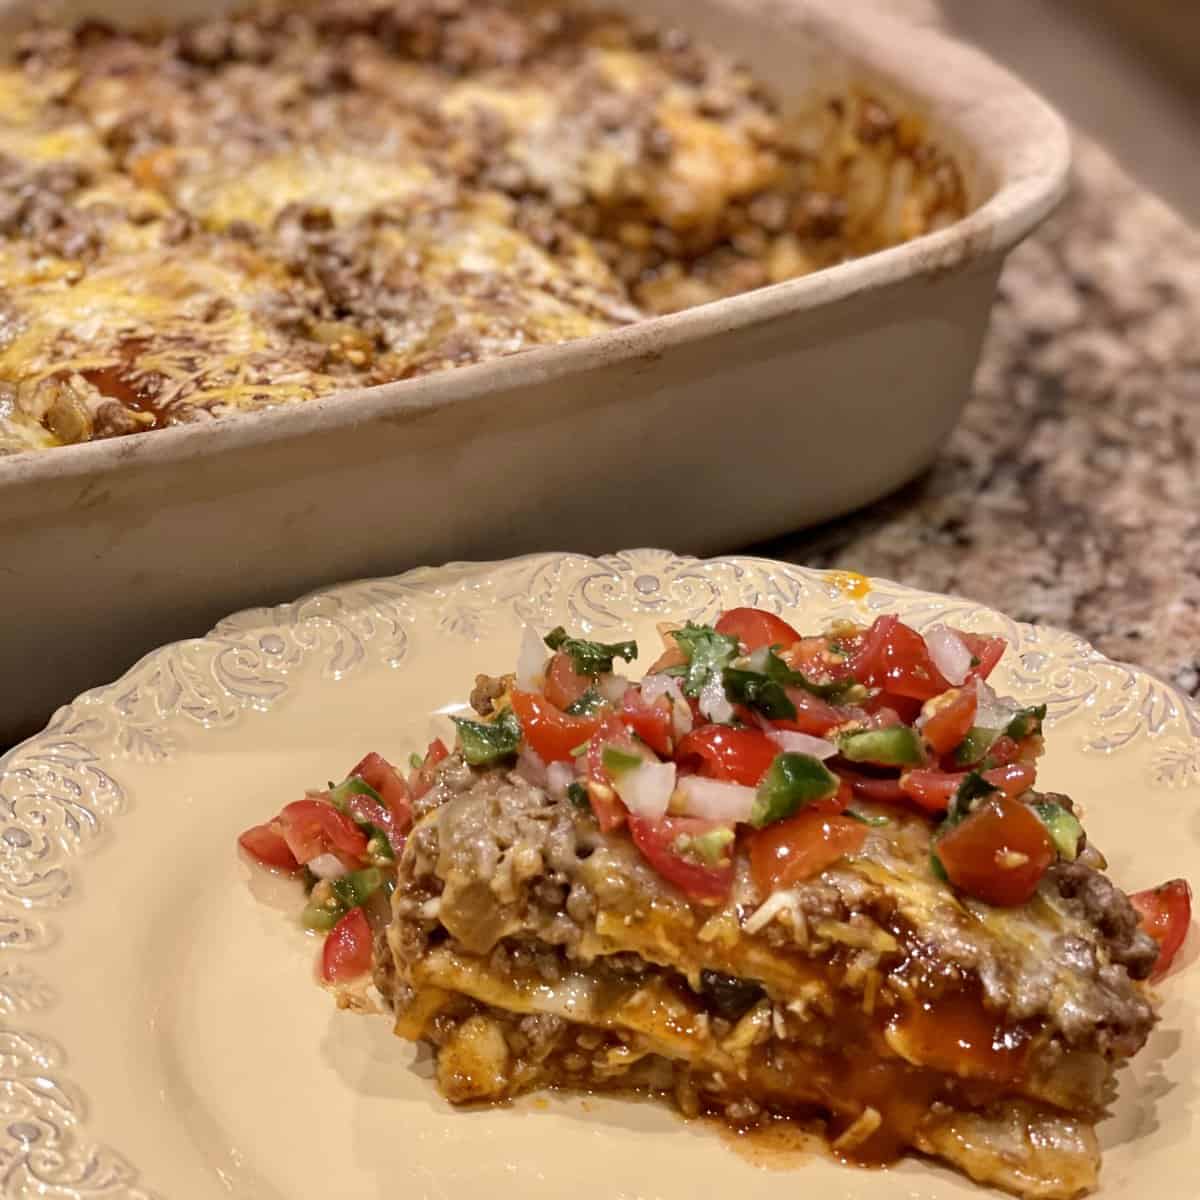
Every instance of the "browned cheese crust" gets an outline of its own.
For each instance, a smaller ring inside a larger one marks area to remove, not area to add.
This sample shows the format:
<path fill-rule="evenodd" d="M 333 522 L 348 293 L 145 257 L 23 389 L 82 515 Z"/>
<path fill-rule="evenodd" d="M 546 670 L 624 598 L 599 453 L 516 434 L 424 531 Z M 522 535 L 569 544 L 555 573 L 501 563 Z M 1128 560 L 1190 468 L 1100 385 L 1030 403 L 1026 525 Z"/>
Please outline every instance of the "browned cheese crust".
<path fill-rule="evenodd" d="M 786 116 L 748 72 L 680 33 L 530 0 L 322 1 L 301 7 L 273 4 L 157 36 L 132 36 L 98 26 L 32 28 L 16 40 L 16 63 L 0 67 L 0 453 L 86 441 L 309 399 L 342 388 L 404 379 L 595 333 L 802 274 L 953 222 L 966 208 L 960 173 L 911 119 L 862 94 L 828 97 L 810 112 Z"/>

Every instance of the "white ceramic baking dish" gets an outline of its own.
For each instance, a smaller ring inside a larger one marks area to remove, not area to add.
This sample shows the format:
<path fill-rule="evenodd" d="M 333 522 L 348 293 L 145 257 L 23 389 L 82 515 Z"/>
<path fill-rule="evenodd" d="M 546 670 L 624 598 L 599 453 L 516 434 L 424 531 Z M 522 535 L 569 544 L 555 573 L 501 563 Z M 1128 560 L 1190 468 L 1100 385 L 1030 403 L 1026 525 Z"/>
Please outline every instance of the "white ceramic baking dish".
<path fill-rule="evenodd" d="M 199 633 L 227 610 L 285 599 L 317 585 L 455 557 L 493 558 L 537 548 L 609 549 L 624 544 L 665 544 L 698 554 L 727 549 L 849 511 L 906 481 L 933 460 L 966 399 L 1003 258 L 1052 208 L 1065 188 L 1070 150 L 1064 125 L 1043 102 L 984 56 L 927 28 L 897 23 L 874 5 L 833 0 L 645 0 L 636 10 L 685 25 L 750 63 L 789 103 L 863 82 L 896 108 L 917 112 L 960 163 L 974 211 L 949 228 L 815 274 L 559 347 L 265 413 L 0 460 L 0 743 L 36 726 L 58 702 L 112 676 L 157 643 Z M 117 7 L 95 1 L 72 7 L 113 17 Z"/>

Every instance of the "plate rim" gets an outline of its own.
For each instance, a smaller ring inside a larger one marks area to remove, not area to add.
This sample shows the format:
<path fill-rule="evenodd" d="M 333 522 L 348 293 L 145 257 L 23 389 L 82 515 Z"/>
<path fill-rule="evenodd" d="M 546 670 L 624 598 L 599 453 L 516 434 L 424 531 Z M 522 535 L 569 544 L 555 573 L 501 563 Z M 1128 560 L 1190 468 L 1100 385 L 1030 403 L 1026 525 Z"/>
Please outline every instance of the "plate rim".
<path fill-rule="evenodd" d="M 496 577 L 504 572 L 585 564 L 597 576 L 628 580 L 635 587 L 652 565 L 688 580 L 725 570 L 738 576 L 787 576 L 800 586 L 823 590 L 832 609 L 845 600 L 847 580 L 868 579 L 868 597 L 926 607 L 931 613 L 958 606 L 1014 633 L 1013 644 L 1048 642 L 1068 648 L 1082 668 L 1114 672 L 1135 684 L 1144 680 L 1151 701 L 1157 695 L 1162 724 L 1146 734 L 1159 737 L 1167 726 L 1178 727 L 1181 741 L 1195 751 L 1194 761 L 1185 759 L 1183 785 L 1200 784 L 1200 706 L 1174 684 L 1148 668 L 1108 659 L 1082 637 L 1054 626 L 1015 621 L 984 603 L 953 594 L 932 592 L 887 579 L 832 569 L 819 569 L 753 555 L 725 555 L 701 558 L 648 547 L 597 555 L 549 550 L 490 561 L 455 560 L 436 566 L 421 565 L 396 575 L 371 577 L 318 588 L 282 604 L 241 609 L 218 622 L 203 636 L 166 643 L 142 656 L 116 679 L 90 688 L 56 710 L 45 728 L 0 755 L 0 824 L 6 824 L 0 847 L 0 1010 L 13 1022 L 0 1032 L 0 1087 L 37 1080 L 58 1090 L 56 1137 L 42 1147 L 42 1094 L 34 1090 L 27 1101 L 11 1098 L 0 1146 L 0 1176 L 6 1184 L 22 1166 L 33 1182 L 59 1188 L 71 1198 L 123 1197 L 127 1200 L 153 1200 L 154 1194 L 142 1186 L 138 1170 L 119 1151 L 91 1142 L 86 1133 L 86 1102 L 71 1081 L 65 1049 L 53 1038 L 18 1026 L 23 1003 L 6 1004 L 5 980 L 27 990 L 24 1009 L 35 1013 L 53 1008 L 53 997 L 39 997 L 39 974 L 11 965 L 61 946 L 64 936 L 53 908 L 70 894 L 72 878 L 102 839 L 87 833 L 71 847 L 46 838 L 45 865 L 22 896 L 17 872 L 19 855 L 35 835 L 36 807 L 21 822 L 20 791 L 10 786 L 14 778 L 27 778 L 37 805 L 37 772 L 44 767 L 54 779 L 57 773 L 84 770 L 106 801 L 103 811 L 93 812 L 80 800 L 76 807 L 99 829 L 119 830 L 124 801 L 119 762 L 138 753 L 98 752 L 123 725 L 113 701 L 137 690 L 138 681 L 188 653 L 244 652 L 247 632 L 258 630 L 260 643 L 278 630 L 329 620 L 321 608 L 388 587 L 434 594 L 443 585 Z M 285 682 L 274 695 L 244 694 L 225 723 L 197 721 L 200 734 L 239 721 L 247 711 L 268 711 L 289 689 Z M 315 636 L 297 648 L 297 659 L 284 670 L 296 671 L 322 644 Z M 86 750 L 91 745 L 93 756 L 63 763 L 64 745 Z M 760 601 L 779 612 L 788 608 L 785 598 L 779 592 Z M 89 710 L 109 708 L 109 722 L 89 720 Z M 1117 751 L 1137 734 L 1122 743 L 1091 747 L 1104 752 Z M 337 681 L 358 664 L 326 672 Z M 160 712 L 164 721 L 180 715 L 177 707 Z"/>

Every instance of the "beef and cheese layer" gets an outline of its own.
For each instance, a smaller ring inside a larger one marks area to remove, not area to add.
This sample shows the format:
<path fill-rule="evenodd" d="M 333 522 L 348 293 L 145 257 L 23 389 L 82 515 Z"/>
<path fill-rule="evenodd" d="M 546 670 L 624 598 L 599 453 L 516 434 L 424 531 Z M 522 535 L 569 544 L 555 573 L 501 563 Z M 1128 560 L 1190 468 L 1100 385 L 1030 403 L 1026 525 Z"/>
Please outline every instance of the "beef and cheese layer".
<path fill-rule="evenodd" d="M 301 6 L 267 5 L 167 33 L 132 35 L 97 25 L 32 27 L 16 40 L 16 61 L 0 68 L 0 453 L 74 443 L 296 402 L 340 389 L 398 380 L 580 337 L 782 280 L 918 235 L 958 218 L 966 207 L 960 173 L 913 121 L 864 94 L 840 96 L 806 117 L 786 115 L 749 72 L 682 34 L 536 0 L 321 1 Z"/>
<path fill-rule="evenodd" d="M 1001 912 L 958 900 L 929 875 L 930 830 L 920 817 L 872 828 L 860 851 L 820 877 L 762 899 L 742 860 L 730 902 L 718 908 L 690 902 L 643 861 L 628 835 L 601 834 L 592 815 L 501 769 L 481 774 L 452 759 L 423 803 L 403 856 L 378 979 L 395 1008 L 397 1033 L 438 1046 L 438 1087 L 454 1102 L 493 1101 L 539 1087 L 640 1089 L 671 1095 L 684 1113 L 717 1112 L 736 1125 L 752 1123 L 769 1114 L 828 1115 L 833 1148 L 850 1158 L 879 1162 L 912 1147 L 948 1159 L 977 1178 L 1038 1196 L 1075 1196 L 1094 1185 L 1099 1157 L 1091 1127 L 1112 1097 L 1114 1065 L 1140 1049 L 1154 1020 L 1150 1003 L 1126 969 L 1154 957 L 1124 897 L 1086 861 L 1053 868 L 1031 907 Z M 1016 1122 L 1025 1129 L 1023 1151 L 1014 1162 L 1005 1131 Z"/>

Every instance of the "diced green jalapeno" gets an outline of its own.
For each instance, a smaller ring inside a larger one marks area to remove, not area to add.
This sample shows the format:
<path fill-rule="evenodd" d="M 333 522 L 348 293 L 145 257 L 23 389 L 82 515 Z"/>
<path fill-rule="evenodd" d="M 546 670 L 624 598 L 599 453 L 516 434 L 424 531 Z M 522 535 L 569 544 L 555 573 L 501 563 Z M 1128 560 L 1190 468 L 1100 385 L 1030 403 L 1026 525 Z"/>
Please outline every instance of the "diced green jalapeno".
<path fill-rule="evenodd" d="M 869 816 L 852 809 L 845 809 L 843 815 L 871 827 L 880 827 L 889 824 L 889 819 L 885 816 L 879 815 Z"/>
<path fill-rule="evenodd" d="M 1064 807 L 1054 802 L 1035 802 L 1032 807 L 1045 826 L 1055 844 L 1061 858 L 1071 862 L 1075 861 L 1084 831 L 1078 819 Z"/>
<path fill-rule="evenodd" d="M 758 786 L 749 822 L 759 828 L 790 816 L 806 805 L 835 795 L 840 785 L 839 779 L 815 756 L 787 751 L 777 755 Z"/>
<path fill-rule="evenodd" d="M 350 797 L 358 794 L 365 795 L 382 804 L 382 796 L 359 776 L 353 775 L 348 777 L 341 783 L 332 788 L 329 793 L 332 804 L 341 811 L 345 811 Z"/>
<path fill-rule="evenodd" d="M 347 909 L 362 905 L 383 883 L 383 873 L 378 867 L 370 867 L 350 872 L 331 883 L 332 892 Z"/>
<path fill-rule="evenodd" d="M 368 834 L 367 853 L 371 861 L 377 863 L 388 863 L 394 861 L 395 857 L 394 850 L 386 833 L 377 827 L 368 823 L 364 828 Z"/>
<path fill-rule="evenodd" d="M 960 766 L 973 766 L 983 761 L 991 747 L 1000 735 L 1000 730 L 976 726 L 971 728 L 954 753 L 956 764 Z"/>
<path fill-rule="evenodd" d="M 311 902 L 306 905 L 301 915 L 301 921 L 305 928 L 327 933 L 348 910 L 347 906 L 336 900 L 330 903 L 319 903 Z"/>
<path fill-rule="evenodd" d="M 605 746 L 601 756 L 603 765 L 610 773 L 615 775 L 638 768 L 644 761 L 640 754 L 614 746 Z"/>
<path fill-rule="evenodd" d="M 518 719 L 511 709 L 505 708 L 493 722 L 478 722 L 462 718 L 453 718 L 458 731 L 458 739 L 464 758 L 469 765 L 475 766 L 490 765 L 516 755 L 521 741 L 522 730 Z"/>
<path fill-rule="evenodd" d="M 711 830 L 702 834 L 678 837 L 672 847 L 681 857 L 693 859 L 707 866 L 720 866 L 727 858 L 727 850 L 736 837 L 733 829 L 723 828 Z"/>
<path fill-rule="evenodd" d="M 916 732 L 908 726 L 898 725 L 879 729 L 857 731 L 842 735 L 838 741 L 840 753 L 849 761 L 870 763 L 885 766 L 916 766 L 922 764 L 924 758 L 920 740 Z"/>
<path fill-rule="evenodd" d="M 1047 710 L 1047 705 L 1043 704 L 1036 706 L 1022 709 L 1013 715 L 1004 731 L 1007 736 L 1015 740 L 1019 740 L 1034 735 L 1040 735 Z"/>

